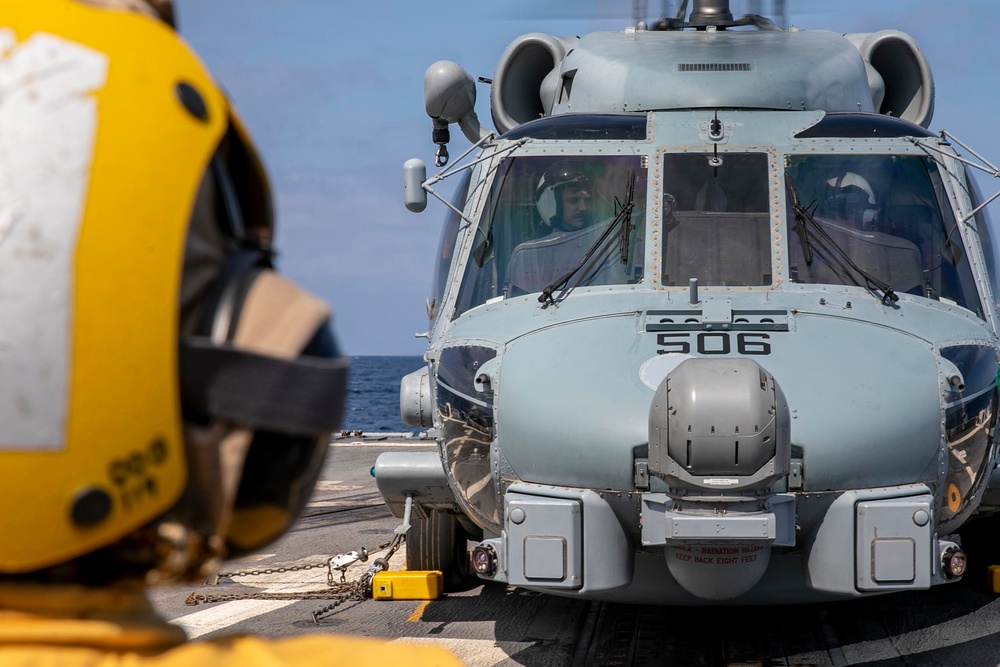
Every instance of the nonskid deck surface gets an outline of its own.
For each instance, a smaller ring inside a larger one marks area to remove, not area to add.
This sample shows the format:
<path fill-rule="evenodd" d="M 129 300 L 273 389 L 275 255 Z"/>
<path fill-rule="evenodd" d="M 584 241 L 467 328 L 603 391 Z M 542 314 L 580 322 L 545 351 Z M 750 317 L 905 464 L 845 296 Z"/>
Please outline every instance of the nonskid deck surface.
<path fill-rule="evenodd" d="M 152 594 L 159 613 L 186 628 L 192 638 L 208 638 L 231 634 L 256 634 L 273 638 L 305 633 L 365 635 L 397 642 L 435 643 L 449 648 L 470 666 L 521 665 L 532 667 L 566 665 L 995 665 L 1000 663 L 1000 599 L 961 584 L 855 602 L 804 606 L 741 608 L 690 608 L 635 606 L 572 600 L 501 586 L 470 583 L 469 589 L 432 601 L 382 601 L 346 602 L 316 622 L 312 614 L 331 600 L 264 600 L 248 598 L 197 606 L 185 606 L 188 594 L 321 591 L 327 583 L 323 568 L 293 569 L 282 572 L 225 578 L 220 583 L 163 588 Z M 289 564 L 310 565 L 341 553 L 387 542 L 398 522 L 383 505 L 369 472 L 378 454 L 403 447 L 434 448 L 433 440 L 366 435 L 334 439 L 323 476 L 303 516 L 288 535 L 261 553 L 225 564 L 224 571 L 276 570 Z M 403 551 L 391 558 L 391 569 L 403 569 Z M 347 573 L 349 577 L 368 566 L 359 564 Z"/>

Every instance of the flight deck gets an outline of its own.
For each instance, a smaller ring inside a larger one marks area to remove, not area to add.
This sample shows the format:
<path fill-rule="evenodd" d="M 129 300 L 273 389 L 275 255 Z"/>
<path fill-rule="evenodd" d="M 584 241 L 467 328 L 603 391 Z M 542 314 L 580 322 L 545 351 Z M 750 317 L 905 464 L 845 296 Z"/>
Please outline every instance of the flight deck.
<path fill-rule="evenodd" d="M 433 440 L 340 437 L 332 443 L 324 472 L 304 515 L 283 539 L 261 553 L 223 564 L 223 572 L 272 572 L 255 576 L 222 577 L 218 584 L 177 586 L 154 591 L 152 596 L 160 614 L 185 628 L 193 639 L 252 633 L 274 638 L 309 633 L 364 635 L 399 642 L 434 643 L 448 647 L 470 666 L 521 665 L 534 667 L 565 665 L 994 665 L 1000 661 L 1000 599 L 966 583 L 840 603 L 759 607 L 665 607 L 617 604 L 559 597 L 471 579 L 468 588 L 433 601 L 347 601 L 314 619 L 314 614 L 335 601 L 331 599 L 294 599 L 296 593 L 327 589 L 327 574 L 324 568 L 297 569 L 364 546 L 384 544 L 399 524 L 381 500 L 369 471 L 382 451 L 433 450 Z M 261 591 L 293 593 L 288 600 L 240 599 L 188 607 L 184 602 L 190 594 L 252 595 Z M 347 579 L 355 578 L 378 556 L 376 552 L 367 563 L 357 563 L 348 568 Z M 405 558 L 401 549 L 390 561 L 391 570 L 402 569 Z"/>

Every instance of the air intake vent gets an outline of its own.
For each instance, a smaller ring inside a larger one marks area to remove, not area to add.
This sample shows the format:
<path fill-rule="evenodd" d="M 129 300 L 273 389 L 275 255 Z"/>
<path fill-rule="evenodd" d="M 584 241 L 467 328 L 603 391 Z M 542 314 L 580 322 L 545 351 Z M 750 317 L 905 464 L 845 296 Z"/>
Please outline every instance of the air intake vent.
<path fill-rule="evenodd" d="M 752 71 L 753 67 L 751 63 L 677 63 L 677 72 L 745 72 Z"/>

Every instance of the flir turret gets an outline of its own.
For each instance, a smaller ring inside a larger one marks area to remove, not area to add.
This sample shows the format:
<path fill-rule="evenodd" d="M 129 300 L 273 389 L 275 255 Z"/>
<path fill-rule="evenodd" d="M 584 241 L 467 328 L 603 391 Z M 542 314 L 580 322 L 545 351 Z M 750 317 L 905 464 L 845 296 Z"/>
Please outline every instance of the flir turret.
<path fill-rule="evenodd" d="M 649 493 L 644 499 L 643 544 L 664 544 L 668 568 L 678 583 L 697 597 L 716 599 L 738 596 L 753 587 L 767 569 L 772 544 L 793 542 L 793 528 L 774 497 L 775 484 L 788 475 L 790 463 L 790 419 L 787 401 L 773 376 L 751 359 L 687 359 L 665 377 L 654 394 L 649 417 L 649 472 L 665 481 L 669 490 L 661 499 Z"/>

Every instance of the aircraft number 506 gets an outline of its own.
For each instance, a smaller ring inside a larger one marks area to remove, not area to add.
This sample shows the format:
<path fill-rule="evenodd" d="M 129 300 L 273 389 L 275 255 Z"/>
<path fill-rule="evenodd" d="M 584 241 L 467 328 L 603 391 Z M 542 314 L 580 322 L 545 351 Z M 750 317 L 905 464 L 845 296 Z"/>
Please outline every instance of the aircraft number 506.
<path fill-rule="evenodd" d="M 678 353 L 687 354 L 691 353 L 693 348 L 700 355 L 727 355 L 731 353 L 733 348 L 733 338 L 735 338 L 736 353 L 740 355 L 768 355 L 772 352 L 769 340 L 769 334 L 742 332 L 738 333 L 720 332 L 702 332 L 696 333 L 689 332 L 685 333 L 657 333 L 658 354 Z"/>

